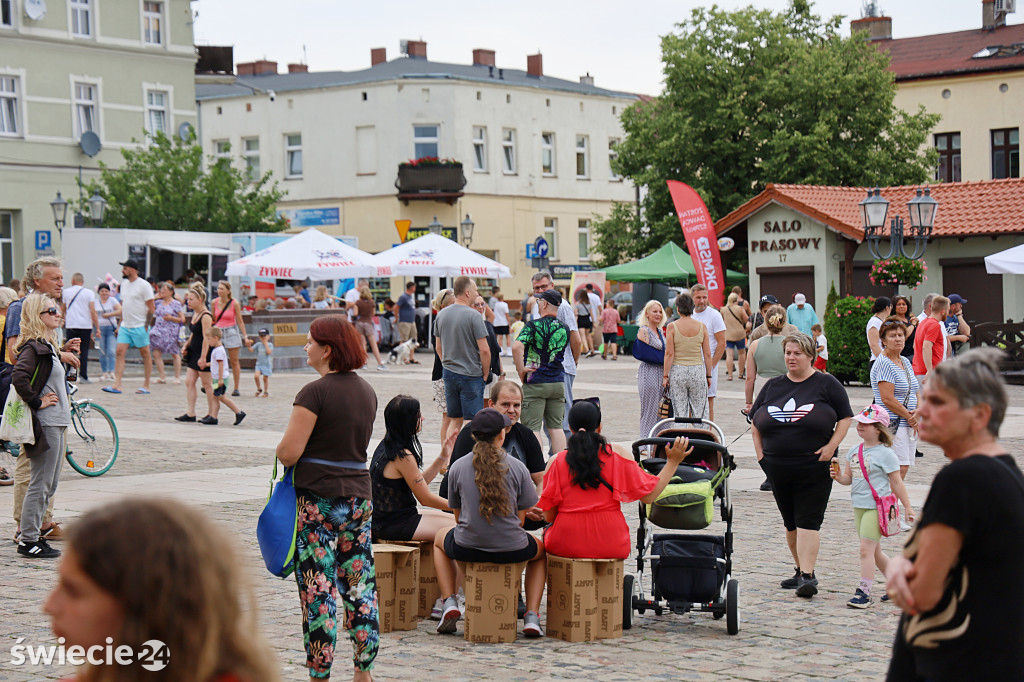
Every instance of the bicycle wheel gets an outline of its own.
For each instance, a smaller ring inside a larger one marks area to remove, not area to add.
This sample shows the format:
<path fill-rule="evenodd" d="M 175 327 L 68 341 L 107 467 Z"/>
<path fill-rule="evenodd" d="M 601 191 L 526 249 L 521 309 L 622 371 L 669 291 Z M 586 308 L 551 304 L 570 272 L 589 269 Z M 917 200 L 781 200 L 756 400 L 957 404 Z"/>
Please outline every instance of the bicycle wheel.
<path fill-rule="evenodd" d="M 67 430 L 67 450 L 66 457 L 70 465 L 78 472 L 87 476 L 98 476 L 108 471 L 113 465 L 118 454 L 119 438 L 114 420 L 104 408 L 92 402 L 83 401 L 74 404 L 71 417 L 72 426 Z"/>

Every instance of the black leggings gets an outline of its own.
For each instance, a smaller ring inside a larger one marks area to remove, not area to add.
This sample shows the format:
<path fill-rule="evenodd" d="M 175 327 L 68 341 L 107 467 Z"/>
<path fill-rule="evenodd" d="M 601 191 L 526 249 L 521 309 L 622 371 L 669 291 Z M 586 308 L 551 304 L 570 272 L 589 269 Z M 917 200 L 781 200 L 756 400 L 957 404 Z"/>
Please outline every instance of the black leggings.
<path fill-rule="evenodd" d="M 829 462 L 818 461 L 816 455 L 807 455 L 782 458 L 764 457 L 760 463 L 772 486 L 772 491 L 778 508 L 781 514 L 787 531 L 802 529 L 818 531 L 822 523 L 832 489 L 832 480 L 829 474 Z"/>

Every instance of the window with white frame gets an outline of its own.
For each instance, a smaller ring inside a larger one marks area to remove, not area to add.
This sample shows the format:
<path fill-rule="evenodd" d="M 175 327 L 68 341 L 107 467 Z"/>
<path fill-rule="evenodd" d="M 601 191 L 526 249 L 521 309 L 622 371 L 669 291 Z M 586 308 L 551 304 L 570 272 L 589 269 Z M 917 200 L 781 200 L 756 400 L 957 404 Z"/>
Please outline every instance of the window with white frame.
<path fill-rule="evenodd" d="M 147 91 L 146 96 L 146 130 L 151 135 L 156 135 L 157 132 L 167 133 L 168 129 L 168 96 L 166 92 L 160 91 Z"/>
<path fill-rule="evenodd" d="M 585 135 L 576 135 L 576 177 L 582 179 L 589 177 L 589 137 Z"/>
<path fill-rule="evenodd" d="M 19 109 L 19 78 L 14 76 L 0 75 L 0 136 L 8 136 L 12 137 L 21 135 Z"/>
<path fill-rule="evenodd" d="M 13 213 L 9 212 L 0 212 L 0 281 L 9 281 L 13 274 Z"/>
<path fill-rule="evenodd" d="M 214 155 L 217 160 L 224 159 L 230 160 L 230 144 L 228 140 L 218 140 L 214 141 Z"/>
<path fill-rule="evenodd" d="M 261 176 L 259 137 L 252 138 L 243 138 L 242 141 L 243 148 L 242 153 L 247 174 L 250 181 L 255 182 L 259 180 Z"/>
<path fill-rule="evenodd" d="M 580 260 L 590 260 L 590 219 L 578 219 L 578 248 Z"/>
<path fill-rule="evenodd" d="M 542 132 L 541 139 L 541 156 L 542 174 L 546 176 L 556 176 L 555 155 L 555 134 L 551 132 Z"/>
<path fill-rule="evenodd" d="M 418 159 L 428 157 L 439 157 L 439 125 L 414 125 L 414 158 Z"/>
<path fill-rule="evenodd" d="M 505 128 L 502 132 L 503 173 L 511 175 L 516 174 L 517 170 L 516 159 L 516 133 L 515 129 L 509 129 Z"/>
<path fill-rule="evenodd" d="M 614 168 L 614 164 L 618 156 L 618 153 L 616 148 L 620 142 L 620 139 L 616 138 L 609 138 L 608 143 L 609 176 L 610 181 L 622 181 L 622 176 L 617 173 Z"/>
<path fill-rule="evenodd" d="M 473 136 L 472 140 L 474 156 L 474 171 L 478 172 L 487 173 L 486 135 L 486 127 L 480 126 L 473 126 Z"/>
<path fill-rule="evenodd" d="M 301 178 L 303 174 L 302 143 L 302 138 L 301 134 L 289 134 L 285 136 L 286 148 L 285 147 L 286 159 L 285 178 Z"/>
<path fill-rule="evenodd" d="M 14 0 L 0 0 L 0 27 L 13 27 L 14 10 L 13 5 Z"/>
<path fill-rule="evenodd" d="M 548 244 L 548 256 L 549 260 L 558 261 L 557 218 L 551 217 L 545 217 L 544 224 L 543 235 Z"/>
<path fill-rule="evenodd" d="M 91 37 L 92 33 L 91 10 L 91 4 L 92 0 L 70 0 L 69 6 L 70 10 L 70 19 L 71 31 L 74 36 L 81 37 Z"/>
<path fill-rule="evenodd" d="M 144 43 L 152 45 L 163 45 L 163 40 L 162 21 L 163 3 L 146 0 L 143 4 L 143 39 Z"/>
<path fill-rule="evenodd" d="M 99 130 L 98 120 L 97 93 L 98 88 L 95 84 L 75 82 L 74 86 L 75 134 L 76 139 L 81 137 L 84 132 L 95 132 Z"/>

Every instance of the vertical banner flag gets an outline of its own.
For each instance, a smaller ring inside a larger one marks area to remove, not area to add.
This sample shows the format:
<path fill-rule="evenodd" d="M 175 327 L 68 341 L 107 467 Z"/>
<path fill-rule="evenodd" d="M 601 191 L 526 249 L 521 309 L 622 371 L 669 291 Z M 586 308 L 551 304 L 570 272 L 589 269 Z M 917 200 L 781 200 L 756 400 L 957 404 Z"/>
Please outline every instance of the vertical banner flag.
<path fill-rule="evenodd" d="M 690 186 L 678 181 L 668 180 L 667 184 L 680 222 L 690 256 L 697 270 L 699 282 L 707 287 L 711 305 L 719 309 L 724 303 L 725 272 L 722 266 L 716 235 L 709 212 L 700 196 Z"/>

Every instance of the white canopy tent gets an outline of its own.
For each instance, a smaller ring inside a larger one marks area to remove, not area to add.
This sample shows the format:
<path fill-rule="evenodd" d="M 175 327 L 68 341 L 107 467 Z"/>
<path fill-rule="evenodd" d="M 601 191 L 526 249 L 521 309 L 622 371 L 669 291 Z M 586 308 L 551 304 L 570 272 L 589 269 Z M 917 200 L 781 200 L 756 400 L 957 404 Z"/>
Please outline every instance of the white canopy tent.
<path fill-rule="evenodd" d="M 374 255 L 378 277 L 403 276 L 455 277 L 464 275 L 476 278 L 494 279 L 511 278 L 511 273 L 508 267 L 468 249 L 445 237 L 434 234 L 427 234 Z"/>
<path fill-rule="evenodd" d="M 307 279 L 318 281 L 376 276 L 377 268 L 374 256 L 344 243 L 312 227 L 303 232 L 269 247 L 228 263 L 226 271 L 227 276 L 242 276 L 297 280 Z"/>
<path fill-rule="evenodd" d="M 1005 274 L 1024 275 L 1024 244 L 1022 244 L 985 257 L 986 272 L 990 274 Z"/>

